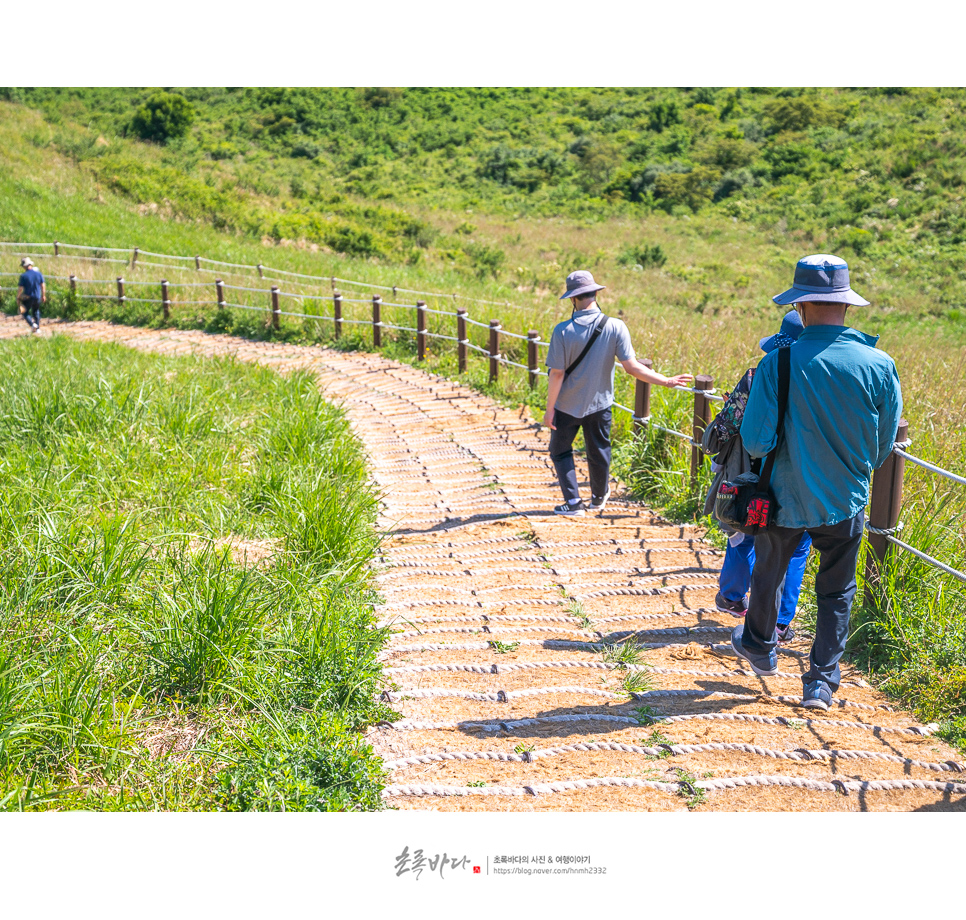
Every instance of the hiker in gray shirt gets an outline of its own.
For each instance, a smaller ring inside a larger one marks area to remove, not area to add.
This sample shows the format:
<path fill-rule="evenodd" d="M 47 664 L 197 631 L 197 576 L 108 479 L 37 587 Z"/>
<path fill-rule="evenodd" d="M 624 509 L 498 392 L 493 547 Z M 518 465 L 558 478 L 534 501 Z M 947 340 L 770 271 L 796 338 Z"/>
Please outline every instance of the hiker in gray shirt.
<path fill-rule="evenodd" d="M 547 359 L 549 386 L 544 425 L 552 429 L 549 449 L 565 502 L 553 509 L 559 515 L 575 517 L 584 516 L 587 507 L 580 498 L 574 465 L 572 445 L 579 430 L 583 429 L 591 488 L 590 511 L 603 510 L 609 495 L 611 407 L 614 401 L 613 393 L 615 357 L 629 374 L 651 384 L 672 387 L 690 383 L 694 376 L 687 374 L 666 377 L 649 369 L 636 360 L 627 327 L 621 320 L 604 316 L 596 302 L 596 292 L 606 286 L 597 284 L 589 271 L 575 271 L 566 278 L 566 290 L 560 299 L 570 298 L 574 308 L 573 318 L 557 325 L 552 334 Z"/>

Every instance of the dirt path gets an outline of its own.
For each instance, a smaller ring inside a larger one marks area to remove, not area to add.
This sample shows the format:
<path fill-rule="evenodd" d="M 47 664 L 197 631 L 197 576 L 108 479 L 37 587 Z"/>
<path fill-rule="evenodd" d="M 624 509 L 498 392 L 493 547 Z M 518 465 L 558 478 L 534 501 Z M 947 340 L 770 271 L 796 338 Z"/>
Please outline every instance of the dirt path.
<path fill-rule="evenodd" d="M 734 620 L 715 611 L 713 602 L 721 555 L 693 529 L 667 523 L 638 503 L 613 498 L 602 515 L 573 520 L 555 518 L 550 510 L 558 495 L 546 451 L 547 437 L 524 412 L 504 409 L 468 388 L 376 355 L 245 341 L 195 332 L 157 331 L 83 322 L 47 325 L 44 332 L 120 343 L 147 351 L 234 356 L 284 370 L 311 368 L 327 396 L 343 403 L 369 454 L 373 476 L 384 492 L 383 525 L 394 529 L 381 557 L 382 620 L 396 629 L 383 656 L 391 702 L 404 719 L 371 729 L 369 739 L 392 772 L 387 804 L 400 809 L 477 811 L 678 810 L 865 811 L 966 810 L 966 784 L 960 755 L 847 668 L 835 706 L 826 714 L 798 706 L 809 644 L 798 641 L 781 650 L 778 676 L 763 679 L 742 668 L 727 645 Z M 602 647 L 633 635 L 641 645 L 640 664 L 625 667 Z M 0 339 L 24 334 L 21 320 L 0 321 Z"/>

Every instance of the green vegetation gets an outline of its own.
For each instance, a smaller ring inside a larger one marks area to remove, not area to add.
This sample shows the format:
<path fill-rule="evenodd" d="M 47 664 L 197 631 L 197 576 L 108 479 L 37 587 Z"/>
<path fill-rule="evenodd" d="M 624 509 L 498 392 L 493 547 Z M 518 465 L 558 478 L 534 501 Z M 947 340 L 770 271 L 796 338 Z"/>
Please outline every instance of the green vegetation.
<path fill-rule="evenodd" d="M 171 89 L 194 113 L 184 133 L 144 142 L 135 115 L 159 93 L 153 89 L 0 89 L 0 238 L 126 247 L 222 260 L 403 288 L 400 304 L 423 296 L 434 310 L 468 306 L 473 320 L 499 319 L 507 331 L 548 333 L 570 310 L 556 299 L 566 273 L 588 267 L 607 288 L 600 297 L 604 310 L 627 321 L 638 354 L 652 357 L 658 371 L 706 373 L 725 391 L 759 358 L 757 339 L 776 330 L 783 312 L 769 298 L 788 285 L 795 260 L 806 252 L 833 251 L 849 260 L 854 285 L 874 306 L 852 310 L 849 321 L 880 340 L 899 368 L 915 454 L 959 472 L 966 449 L 966 405 L 955 390 L 966 373 L 966 272 L 963 268 L 966 90 L 953 88 L 631 89 Z M 887 576 L 888 604 L 858 613 L 853 652 L 924 718 L 940 719 L 949 738 L 964 738 L 957 647 L 963 603 L 956 582 L 900 554 Z M 674 519 L 696 519 L 709 478 L 706 464 L 694 491 L 687 480 L 687 443 L 652 430 L 634 442 L 626 414 L 616 412 L 617 470 L 634 491 Z M 906 476 L 905 537 L 962 569 L 966 499 L 961 488 L 947 495 L 925 471 L 909 469 Z M 266 313 L 215 309 L 207 288 L 202 299 L 177 290 L 170 325 L 250 336 L 333 344 L 331 323 L 284 317 L 279 331 L 267 327 L 267 294 L 230 295 Z M 214 281 L 215 274 L 64 259 L 56 266 L 41 259 L 44 273 L 104 279 L 93 292 L 109 295 L 117 273 L 155 285 L 128 292 L 158 300 L 157 281 Z M 524 373 L 504 368 L 498 384 L 489 384 L 486 361 L 473 353 L 463 380 L 508 403 L 541 409 L 546 385 L 529 390 Z M 49 312 L 162 325 L 158 305 L 68 300 L 62 283 Z M 688 432 L 692 401 L 687 394 L 657 390 L 650 409 L 657 424 Z M 331 288 L 284 281 L 284 310 L 327 314 Z M 426 369 L 457 377 L 453 343 L 431 339 Z M 413 335 L 384 329 L 385 354 L 414 362 Z M 349 325 L 338 348 L 371 348 L 371 330 Z M 384 322 L 415 326 L 412 307 L 385 308 Z M 525 343 L 504 337 L 500 348 L 510 360 L 526 363 Z M 633 406 L 631 380 L 617 373 L 617 402 Z M 431 314 L 429 330 L 453 336 L 455 320 Z M 339 282 L 347 298 L 368 300 L 371 288 Z M 345 316 L 364 321 L 368 305 L 346 303 Z M 251 278 L 225 270 L 226 283 L 255 286 Z M 0 271 L 17 272 L 13 254 L 0 254 Z M 1 277 L 3 308 L 12 311 L 8 279 Z M 471 326 L 470 341 L 485 348 L 485 331 Z M 802 594 L 808 617 L 811 577 Z"/>
<path fill-rule="evenodd" d="M 360 450 L 340 412 L 324 403 L 310 375 L 283 376 L 240 363 L 146 356 L 115 346 L 82 344 L 58 338 L 4 342 L 0 357 L 0 603 L 0 802 L 5 809 L 76 808 L 99 810 L 160 809 L 354 810 L 380 808 L 378 763 L 353 731 L 387 714 L 374 702 L 382 631 L 373 628 L 368 562 L 375 547 L 374 507 Z"/>

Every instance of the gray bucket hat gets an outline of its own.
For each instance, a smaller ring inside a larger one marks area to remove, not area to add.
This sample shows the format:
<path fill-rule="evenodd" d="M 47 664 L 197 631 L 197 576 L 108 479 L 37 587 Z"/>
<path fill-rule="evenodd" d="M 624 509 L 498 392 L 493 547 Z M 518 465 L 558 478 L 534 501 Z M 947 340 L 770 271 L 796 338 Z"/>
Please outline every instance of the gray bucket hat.
<path fill-rule="evenodd" d="M 851 289 L 847 262 L 838 257 L 828 254 L 817 254 L 801 258 L 796 266 L 793 287 L 772 298 L 775 303 L 783 305 L 809 301 L 818 302 L 836 302 L 864 306 L 870 303 Z"/>
<path fill-rule="evenodd" d="M 797 340 L 804 328 L 800 316 L 796 310 L 791 310 L 783 318 L 779 332 L 761 339 L 759 345 L 762 351 L 769 353 L 779 348 L 792 345 Z"/>
<path fill-rule="evenodd" d="M 578 270 L 573 272 L 566 277 L 566 291 L 557 299 L 565 299 L 600 290 L 606 286 L 597 284 L 590 271 L 582 270 Z"/>

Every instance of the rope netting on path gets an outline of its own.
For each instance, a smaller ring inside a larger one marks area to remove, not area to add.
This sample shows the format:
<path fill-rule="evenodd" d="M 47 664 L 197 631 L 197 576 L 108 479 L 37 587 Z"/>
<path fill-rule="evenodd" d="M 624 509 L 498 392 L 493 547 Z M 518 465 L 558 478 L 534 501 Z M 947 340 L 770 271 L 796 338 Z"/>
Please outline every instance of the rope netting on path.
<path fill-rule="evenodd" d="M 966 779 L 961 756 L 848 667 L 829 712 L 801 708 L 801 675 L 808 666 L 809 636 L 780 647 L 778 674 L 758 678 L 729 652 L 729 631 L 737 621 L 714 606 L 721 555 L 695 528 L 670 523 L 623 495 L 618 482 L 603 513 L 562 520 L 551 512 L 559 494 L 547 454 L 547 435 L 523 409 L 508 409 L 457 383 L 375 355 L 243 340 L 191 331 L 160 331 L 81 321 L 47 325 L 42 334 L 59 333 L 162 353 L 226 354 L 281 370 L 311 369 L 326 396 L 342 404 L 367 451 L 372 475 L 382 496 L 380 525 L 388 532 L 377 565 L 382 597 L 375 617 L 388 631 L 382 697 L 400 718 L 371 727 L 366 738 L 387 765 L 386 803 L 403 810 L 888 810 L 966 810 Z M 25 333 L 23 322 L 2 320 L 0 339 Z"/>

